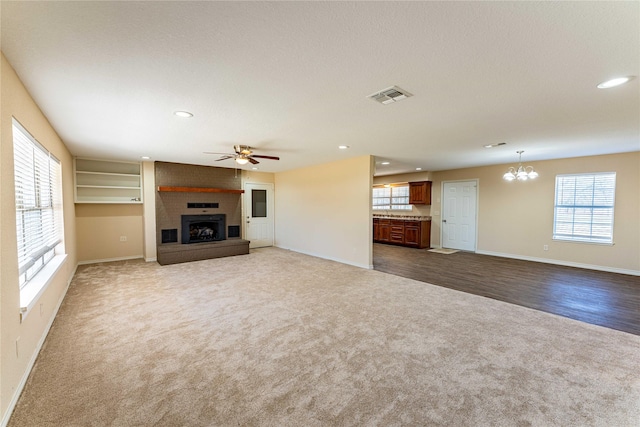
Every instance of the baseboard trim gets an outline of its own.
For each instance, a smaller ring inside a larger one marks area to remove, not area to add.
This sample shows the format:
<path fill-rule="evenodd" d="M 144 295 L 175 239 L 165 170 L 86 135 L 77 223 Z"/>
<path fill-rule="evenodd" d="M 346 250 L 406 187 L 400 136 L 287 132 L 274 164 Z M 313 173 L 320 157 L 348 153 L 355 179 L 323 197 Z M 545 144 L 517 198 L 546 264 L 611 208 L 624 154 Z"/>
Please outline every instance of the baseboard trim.
<path fill-rule="evenodd" d="M 311 256 L 341 263 L 369 270 L 373 269 L 373 265 L 361 264 L 351 262 L 336 258 L 330 257 L 325 256 L 310 252 L 303 251 L 282 246 L 274 245 L 274 247 Z"/>
<path fill-rule="evenodd" d="M 475 253 L 480 254 L 500 257 L 523 260 L 543 263 L 563 266 L 594 270 L 622 274 L 637 276 L 640 276 L 640 271 L 634 270 L 603 266 L 565 261 L 525 256 L 488 251 L 477 250 Z"/>
<path fill-rule="evenodd" d="M 78 265 L 77 263 L 72 273 L 68 279 L 67 284 L 48 322 L 31 358 L 27 364 L 27 368 L 16 388 L 5 413 L 0 426 L 5 427 L 8 425 L 9 421 L 30 374 L 33 368 L 44 343 L 68 290 L 69 287 L 77 270 Z"/>
<path fill-rule="evenodd" d="M 157 257 L 152 257 L 150 258 L 144 258 L 145 262 L 157 262 Z"/>
<path fill-rule="evenodd" d="M 93 260 L 80 261 L 79 260 L 78 265 L 84 265 L 109 262 L 121 261 L 139 259 L 143 259 L 145 258 L 141 255 L 136 255 L 138 256 L 120 257 L 103 259 Z"/>

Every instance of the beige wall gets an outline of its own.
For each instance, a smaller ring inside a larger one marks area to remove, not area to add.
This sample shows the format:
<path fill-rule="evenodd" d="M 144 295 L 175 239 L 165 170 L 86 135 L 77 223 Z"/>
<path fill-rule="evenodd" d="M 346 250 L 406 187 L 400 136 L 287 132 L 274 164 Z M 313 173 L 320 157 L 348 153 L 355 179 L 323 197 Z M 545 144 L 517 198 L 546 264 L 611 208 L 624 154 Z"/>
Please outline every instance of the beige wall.
<path fill-rule="evenodd" d="M 110 261 L 143 257 L 144 244 L 143 239 L 143 206 L 139 204 L 75 204 L 78 260 L 79 264 L 86 263 Z M 121 236 L 126 238 L 126 241 L 121 241 Z"/>
<path fill-rule="evenodd" d="M 371 193 L 373 166 L 373 156 L 362 156 L 355 158 L 275 174 L 275 210 L 276 246 L 369 269 L 372 264 L 372 240 Z"/>
<path fill-rule="evenodd" d="M 245 183 L 275 183 L 275 174 L 273 173 L 262 172 L 252 171 L 243 170 L 241 175 L 242 183 L 242 189 Z"/>
<path fill-rule="evenodd" d="M 156 220 L 155 214 L 156 210 L 155 197 L 156 193 L 155 178 L 155 171 L 154 162 L 148 161 L 142 163 L 143 183 L 143 220 L 144 228 L 143 239 L 144 237 L 143 250 L 144 257 L 147 262 L 157 261 Z"/>
<path fill-rule="evenodd" d="M 19 390 L 45 336 L 74 272 L 77 263 L 73 192 L 73 165 L 70 153 L 33 100 L 4 56 L 2 55 L 0 73 L 0 121 L 2 125 L 0 133 L 0 176 L 1 180 L 0 207 L 1 258 L 0 281 L 0 417 L 5 422 L 9 407 L 14 404 Z M 63 180 L 64 239 L 67 258 L 37 301 L 38 308 L 33 310 L 20 323 L 20 297 L 18 281 L 13 164 L 13 144 L 11 124 L 12 117 L 16 118 L 38 141 L 61 161 Z"/>
<path fill-rule="evenodd" d="M 525 163 L 534 167 L 540 175 L 537 180 L 524 182 L 505 182 L 501 175 L 513 164 L 433 172 L 432 209 L 432 246 L 440 246 L 441 216 L 434 213 L 441 212 L 441 193 L 443 181 L 467 180 L 478 179 L 478 211 L 477 252 L 550 262 L 636 274 L 640 272 L 640 152 L 584 157 Z M 614 245 L 604 245 L 556 241 L 552 240 L 555 186 L 556 174 L 585 173 L 591 172 L 617 172 L 614 227 Z M 543 245 L 548 245 L 548 251 L 543 250 Z"/>

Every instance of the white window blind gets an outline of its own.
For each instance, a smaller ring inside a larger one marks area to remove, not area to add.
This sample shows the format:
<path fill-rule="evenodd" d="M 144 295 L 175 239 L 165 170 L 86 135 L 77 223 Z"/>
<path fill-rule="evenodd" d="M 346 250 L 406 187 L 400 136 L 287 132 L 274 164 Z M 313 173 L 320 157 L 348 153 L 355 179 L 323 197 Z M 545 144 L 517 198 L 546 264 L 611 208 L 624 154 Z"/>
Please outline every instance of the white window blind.
<path fill-rule="evenodd" d="M 594 173 L 588 174 L 556 175 L 556 185 L 553 239 L 600 243 L 613 243 L 613 229 L 616 173 Z"/>
<path fill-rule="evenodd" d="M 401 186 L 381 187 L 373 187 L 372 208 L 375 210 L 411 210 L 411 206 L 409 203 L 409 185 L 399 185 Z"/>
<path fill-rule="evenodd" d="M 62 240 L 62 209 L 61 186 L 61 170 L 60 161 L 44 148 L 14 119 L 12 128 L 13 132 L 17 243 L 18 249 L 18 264 L 21 289 L 55 254 L 55 248 Z"/>

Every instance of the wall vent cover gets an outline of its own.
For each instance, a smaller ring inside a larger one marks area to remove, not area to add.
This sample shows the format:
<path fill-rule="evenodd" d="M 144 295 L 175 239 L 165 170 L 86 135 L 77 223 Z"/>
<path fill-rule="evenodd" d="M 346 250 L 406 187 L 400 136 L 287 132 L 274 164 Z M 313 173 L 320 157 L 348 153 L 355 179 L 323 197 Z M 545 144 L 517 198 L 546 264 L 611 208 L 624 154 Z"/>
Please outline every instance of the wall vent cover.
<path fill-rule="evenodd" d="M 407 98 L 412 96 L 412 94 L 396 86 L 393 86 L 388 88 L 370 95 L 367 97 L 382 104 L 390 104 Z"/>

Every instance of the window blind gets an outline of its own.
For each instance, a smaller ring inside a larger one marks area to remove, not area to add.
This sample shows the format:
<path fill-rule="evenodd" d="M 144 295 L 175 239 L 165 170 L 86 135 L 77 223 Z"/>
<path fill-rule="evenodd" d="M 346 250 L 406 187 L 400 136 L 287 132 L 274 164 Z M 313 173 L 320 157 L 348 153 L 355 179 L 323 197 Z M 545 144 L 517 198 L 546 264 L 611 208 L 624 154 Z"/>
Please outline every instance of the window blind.
<path fill-rule="evenodd" d="M 21 288 L 54 256 L 56 245 L 62 241 L 61 188 L 61 162 L 43 147 L 14 119 L 12 128 L 13 133 L 17 244 L 18 250 L 18 264 Z"/>
<path fill-rule="evenodd" d="M 613 243 L 613 229 L 616 173 L 595 173 L 591 174 L 559 175 L 556 178 L 556 188 L 553 239 L 602 243 Z"/>
<path fill-rule="evenodd" d="M 402 186 L 386 187 L 374 187 L 372 195 L 372 208 L 375 210 L 386 210 L 390 209 L 397 210 L 410 210 L 411 206 L 409 203 L 409 185 L 400 185 Z"/>

